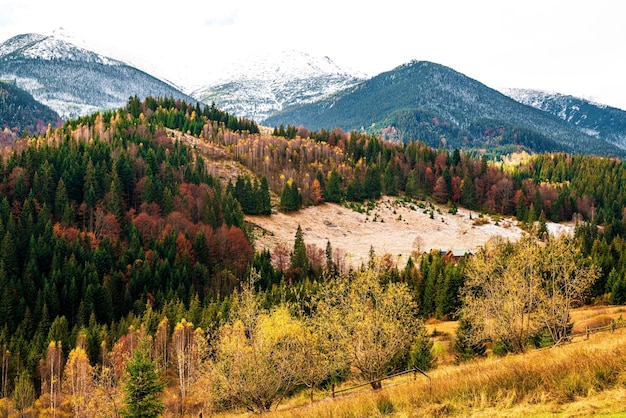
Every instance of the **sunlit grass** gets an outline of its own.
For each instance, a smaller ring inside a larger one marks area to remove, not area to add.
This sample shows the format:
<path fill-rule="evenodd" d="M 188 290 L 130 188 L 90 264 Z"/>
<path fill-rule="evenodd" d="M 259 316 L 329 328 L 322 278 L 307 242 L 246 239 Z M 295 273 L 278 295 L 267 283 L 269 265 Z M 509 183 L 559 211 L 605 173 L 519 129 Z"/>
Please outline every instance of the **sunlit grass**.
<path fill-rule="evenodd" d="M 595 334 L 590 340 L 559 347 L 499 358 L 493 357 L 456 366 L 443 366 L 429 373 L 432 380 L 432 388 L 425 377 L 420 376 L 414 381 L 404 379 L 405 383 L 394 386 L 387 382 L 387 387 L 377 392 L 368 391 L 334 399 L 327 398 L 308 404 L 302 399 L 286 408 L 267 415 L 274 417 L 421 417 L 444 416 L 500 417 L 531 416 L 545 417 L 560 416 L 626 416 L 626 330 L 622 329 L 614 332 Z"/>

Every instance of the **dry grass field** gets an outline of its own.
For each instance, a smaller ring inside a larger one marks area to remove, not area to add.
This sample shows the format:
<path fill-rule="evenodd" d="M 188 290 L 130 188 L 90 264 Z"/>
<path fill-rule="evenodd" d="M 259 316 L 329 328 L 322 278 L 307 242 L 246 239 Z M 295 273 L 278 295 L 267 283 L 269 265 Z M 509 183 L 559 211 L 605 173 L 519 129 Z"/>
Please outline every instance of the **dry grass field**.
<path fill-rule="evenodd" d="M 383 382 L 383 389 L 375 391 L 365 387 L 356 392 L 331 398 L 328 391 L 317 391 L 314 402 L 310 403 L 307 393 L 286 400 L 274 411 L 264 416 L 284 418 L 325 417 L 435 417 L 439 416 L 460 417 L 626 417 L 626 327 L 613 331 L 601 332 L 566 345 L 502 357 L 491 356 L 457 365 L 450 361 L 428 372 L 430 380 L 418 374 L 415 380 L 411 374 Z M 582 323 L 604 317 L 618 319 L 626 310 L 622 307 L 582 307 L 572 313 L 575 329 Z M 431 321 L 427 326 L 430 332 L 437 330 L 436 340 L 449 335 L 453 341 L 456 323 Z M 218 416 L 230 417 L 250 415 L 242 411 Z M 344 387 L 355 383 L 347 382 Z"/>
<path fill-rule="evenodd" d="M 509 218 L 493 218 L 486 216 L 479 219 L 479 213 L 461 209 L 455 215 L 448 213 L 448 208 L 421 202 L 407 202 L 393 197 L 385 197 L 374 203 L 353 208 L 329 203 L 307 208 L 294 213 L 276 213 L 269 216 L 246 216 L 246 220 L 259 228 L 256 235 L 256 243 L 257 249 L 267 248 L 271 251 L 280 241 L 292 249 L 296 228 L 300 223 L 306 244 L 313 244 L 324 249 L 328 240 L 333 249 L 339 249 L 345 254 L 348 265 L 358 266 L 367 261 L 371 246 L 377 255 L 389 254 L 402 267 L 413 251 L 421 252 L 433 249 L 452 250 L 475 250 L 494 237 L 516 240 L 521 236 L 522 230 L 516 226 L 516 220 Z"/>

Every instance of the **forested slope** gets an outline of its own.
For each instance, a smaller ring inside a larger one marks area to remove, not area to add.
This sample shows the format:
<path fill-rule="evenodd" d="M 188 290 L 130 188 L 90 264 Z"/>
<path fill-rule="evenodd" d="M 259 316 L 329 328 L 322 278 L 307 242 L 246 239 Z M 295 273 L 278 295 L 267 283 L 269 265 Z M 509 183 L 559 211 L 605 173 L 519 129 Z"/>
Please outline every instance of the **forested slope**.
<path fill-rule="evenodd" d="M 253 404 L 223 394 L 234 393 L 221 386 L 214 408 L 247 405 L 263 411 L 287 393 L 348 376 L 350 370 L 359 370 L 359 377 L 369 379 L 405 367 L 413 361 L 429 362 L 430 349 L 420 325 L 423 317 L 455 318 L 462 303 L 459 293 L 465 282 L 465 261 L 451 262 L 438 253 L 429 254 L 399 270 L 388 256 L 372 254 L 370 263 L 357 271 L 340 272 L 333 257 L 332 242 L 324 250 L 307 246 L 299 227 L 291 252 L 255 252 L 253 236 L 244 221 L 245 212 L 295 211 L 303 205 L 371 200 L 383 194 L 403 196 L 409 200 L 426 199 L 494 214 L 515 214 L 530 232 L 545 240 L 544 220 L 578 220 L 575 261 L 598 265 L 601 270 L 586 298 L 605 298 L 618 303 L 626 301 L 624 274 L 624 165 L 616 160 L 558 154 L 539 155 L 513 169 L 457 151 L 435 150 L 422 143 L 394 144 L 368 135 L 338 131 L 302 132 L 293 139 L 260 133 L 255 123 L 214 109 L 171 99 L 131 99 L 125 108 L 67 122 L 63 127 L 20 142 L 0 160 L 0 345 L 2 352 L 0 391 L 5 399 L 30 384 L 39 398 L 36 411 L 78 411 L 77 396 L 67 384 L 63 384 L 60 363 L 74 361 L 82 349 L 83 364 L 97 369 L 99 378 L 89 384 L 105 381 L 106 373 L 115 373 L 111 384 L 93 391 L 105 396 L 108 389 L 120 403 L 124 371 L 152 360 L 170 375 L 191 377 L 172 359 L 194 344 L 208 344 L 194 361 L 198 372 L 209 365 L 234 379 L 230 353 L 238 340 L 247 356 L 254 347 L 289 348 L 278 343 L 301 335 L 363 335 L 371 329 L 353 330 L 354 323 L 375 324 L 376 316 L 358 319 L 348 315 L 363 295 L 357 283 L 380 292 L 380 300 L 404 300 L 402 315 L 415 321 L 413 345 L 399 344 L 384 363 L 372 366 L 372 359 L 307 360 L 300 363 L 331 364 L 307 380 L 293 370 L 265 363 L 266 371 L 279 370 L 286 374 L 276 377 L 280 390 Z M 233 159 L 254 174 L 228 180 L 213 176 L 214 164 Z M 335 323 L 329 316 L 315 316 L 308 300 L 316 300 L 316 310 L 336 318 L 351 318 L 334 331 L 309 327 Z M 207 398 L 196 391 L 195 399 L 166 406 L 171 410 L 201 410 L 197 400 Z M 187 386 L 169 385 L 163 399 L 176 399 L 194 386 L 184 378 Z M 310 355 L 333 356 L 337 353 L 321 343 Z M 141 340 L 147 358 L 131 357 Z M 271 194 L 281 197 L 279 205 L 269 206 Z M 389 335 L 406 334 L 402 329 L 388 328 Z M 243 378 L 253 371 L 239 365 Z M 179 339 L 199 328 L 194 338 Z M 204 373 L 191 379 L 209 378 Z M 327 293 L 331 299 L 314 297 Z M 175 348 L 182 340 L 192 342 Z M 345 344 L 364 343 L 348 339 Z"/>

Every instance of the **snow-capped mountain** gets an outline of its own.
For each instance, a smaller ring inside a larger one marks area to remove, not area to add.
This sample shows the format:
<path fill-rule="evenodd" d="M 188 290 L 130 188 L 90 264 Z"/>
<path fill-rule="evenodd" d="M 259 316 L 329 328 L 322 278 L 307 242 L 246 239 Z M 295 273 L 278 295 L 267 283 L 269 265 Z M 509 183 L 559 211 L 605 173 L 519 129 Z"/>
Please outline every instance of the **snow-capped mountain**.
<path fill-rule="evenodd" d="M 586 134 L 608 141 L 626 150 L 626 111 L 620 109 L 597 103 L 581 98 L 553 92 L 525 89 L 503 89 L 502 93 L 521 103 L 531 106 L 551 114 L 567 122 Z"/>
<path fill-rule="evenodd" d="M 32 59 L 55 60 L 65 60 L 91 62 L 107 65 L 123 65 L 123 63 L 98 54 L 89 50 L 77 46 L 67 41 L 65 35 L 59 31 L 55 31 L 52 35 L 48 36 L 39 34 L 26 34 L 18 35 L 8 40 L 0 45 L 0 59 Z"/>
<path fill-rule="evenodd" d="M 64 118 L 82 116 L 96 111 L 118 108 L 125 105 L 129 97 L 137 95 L 140 99 L 149 95 L 182 98 L 190 101 L 194 100 L 172 85 L 123 62 L 76 45 L 64 32 L 56 31 L 50 35 L 32 34 L 18 35 L 0 44 L 0 79 L 15 82 L 17 86 L 27 91 L 37 100 L 49 106 Z"/>
<path fill-rule="evenodd" d="M 317 57 L 298 51 L 282 51 L 258 52 L 253 55 L 211 69 L 206 73 L 207 84 L 190 91 L 191 96 L 205 103 L 215 103 L 217 107 L 239 116 L 261 122 L 289 105 L 313 102 L 324 98 L 339 91 L 353 86 L 365 80 L 366 75 L 340 67 L 327 57 Z"/>

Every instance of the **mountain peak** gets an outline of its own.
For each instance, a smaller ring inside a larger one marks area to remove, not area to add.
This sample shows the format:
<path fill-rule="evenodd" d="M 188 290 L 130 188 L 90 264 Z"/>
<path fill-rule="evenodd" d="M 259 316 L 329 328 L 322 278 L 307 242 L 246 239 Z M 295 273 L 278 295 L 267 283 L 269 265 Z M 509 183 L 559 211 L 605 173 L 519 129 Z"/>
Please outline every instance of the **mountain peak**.
<path fill-rule="evenodd" d="M 257 80 L 272 81 L 278 78 L 303 79 L 328 75 L 339 76 L 346 76 L 365 79 L 366 75 L 338 66 L 329 56 L 317 57 L 305 52 L 293 49 L 282 50 L 268 49 L 259 49 L 245 56 L 239 56 L 229 61 L 214 65 L 206 74 L 207 86 L 218 85 L 235 80 Z"/>
<path fill-rule="evenodd" d="M 192 96 L 206 103 L 214 102 L 218 107 L 241 117 L 261 121 L 287 106 L 300 103 L 306 103 L 324 98 L 339 91 L 353 86 L 365 79 L 365 75 L 339 66 L 327 56 L 320 57 L 296 50 L 258 50 L 247 56 L 240 56 L 231 61 L 225 61 L 220 65 L 214 66 L 205 77 L 206 85 L 193 89 Z"/>
<path fill-rule="evenodd" d="M 141 98 L 148 96 L 170 96 L 192 101 L 191 98 L 169 84 L 134 67 L 92 50 L 88 43 L 61 28 L 47 35 L 33 33 L 18 35 L 0 44 L 0 79 L 10 80 L 29 93 L 37 100 L 49 106 L 64 118 L 82 116 L 101 110 L 113 109 L 124 106 L 130 96 L 136 95 Z"/>
<path fill-rule="evenodd" d="M 74 42 L 76 38 L 72 37 L 68 32 L 61 28 L 54 31 L 49 35 L 43 35 L 34 33 L 18 35 L 6 41 L 0 45 L 0 58 L 5 59 L 32 59 L 55 60 L 77 61 L 98 63 L 106 65 L 122 65 L 121 62 L 96 53 L 83 47 L 77 46 Z"/>

